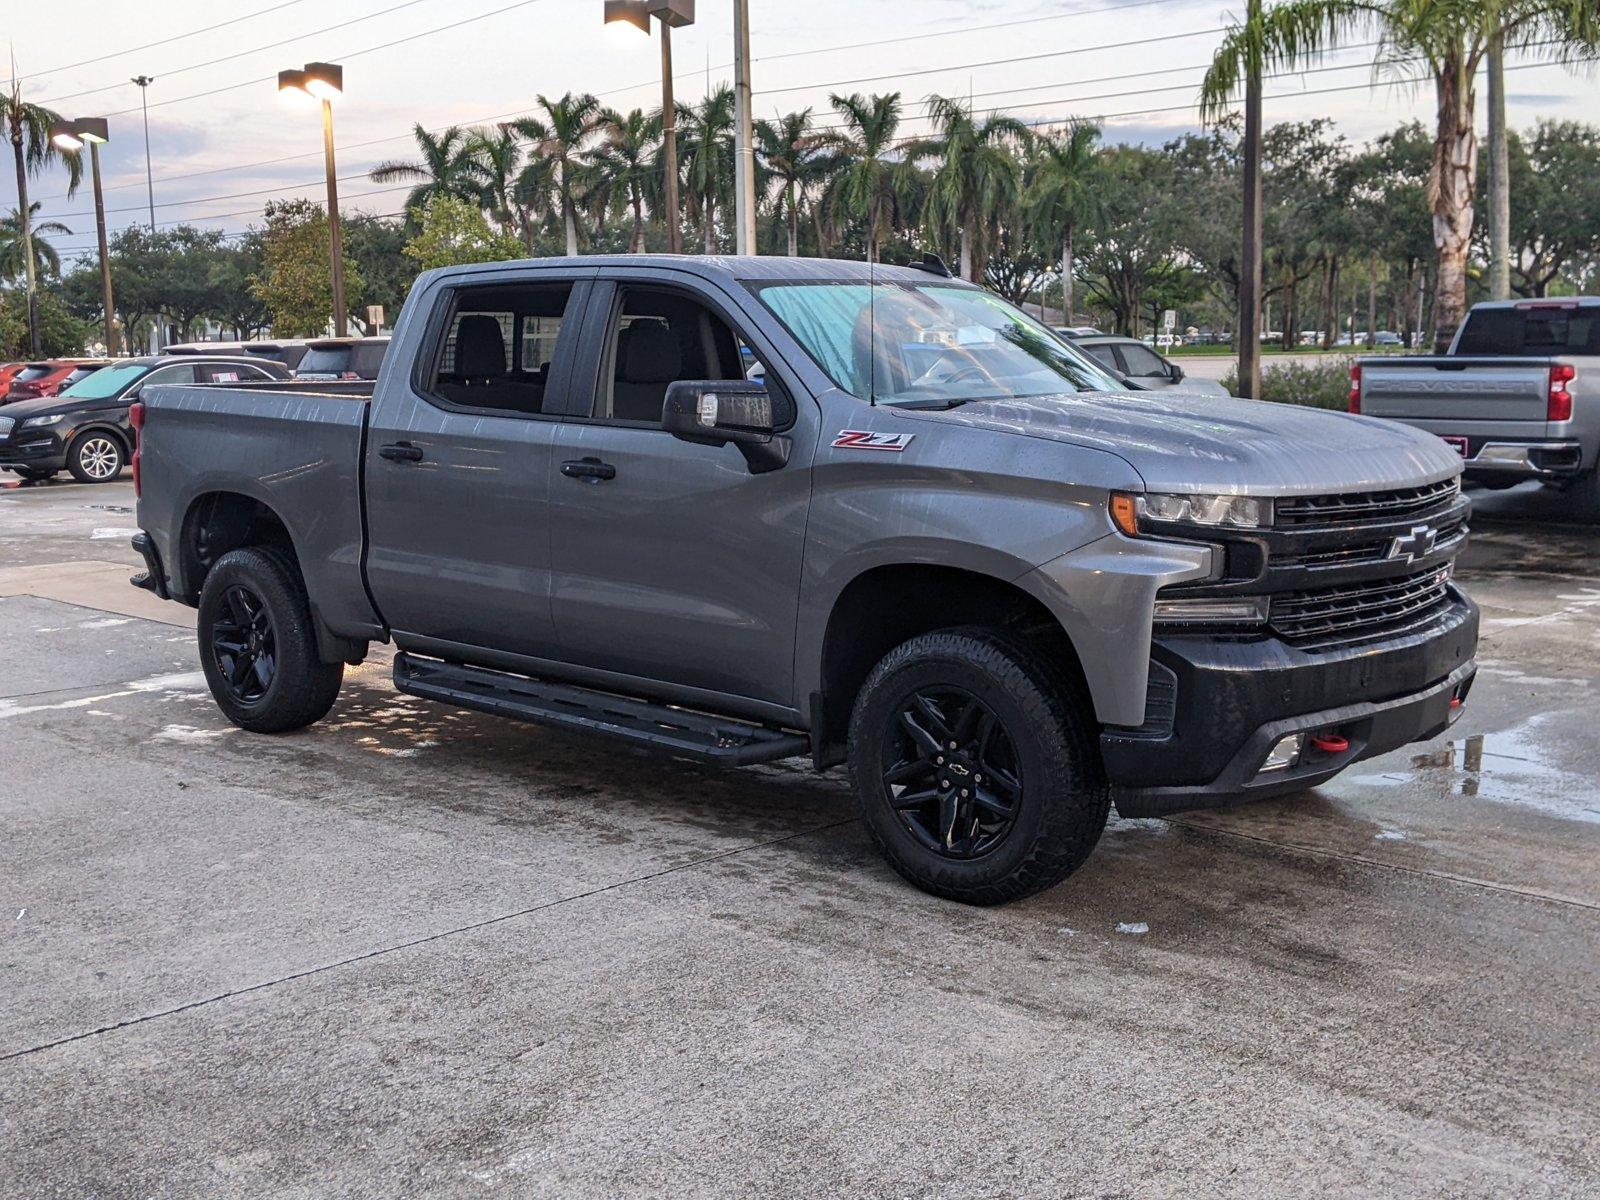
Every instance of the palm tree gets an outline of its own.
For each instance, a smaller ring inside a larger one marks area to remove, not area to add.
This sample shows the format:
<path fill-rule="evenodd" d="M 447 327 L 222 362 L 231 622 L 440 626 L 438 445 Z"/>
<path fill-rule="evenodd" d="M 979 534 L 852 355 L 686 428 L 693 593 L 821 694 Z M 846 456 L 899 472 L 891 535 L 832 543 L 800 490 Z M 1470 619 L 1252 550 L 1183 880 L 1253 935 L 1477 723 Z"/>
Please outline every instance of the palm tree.
<path fill-rule="evenodd" d="M 50 127 L 62 118 L 53 110 L 23 100 L 19 82 L 14 75 L 9 92 L 0 96 L 0 111 L 13 149 L 18 197 L 17 213 L 27 294 L 27 317 L 30 351 L 36 357 L 40 352 L 37 321 L 37 284 L 34 254 L 31 249 L 31 218 L 36 206 L 28 200 L 28 179 L 56 162 L 64 163 L 68 171 L 68 197 L 73 197 L 81 179 L 81 160 L 78 154 L 59 151 L 50 139 Z"/>
<path fill-rule="evenodd" d="M 655 160 L 662 135 L 662 120 L 659 113 L 649 115 L 636 108 L 625 114 L 610 108 L 602 109 L 599 122 L 600 141 L 590 156 L 596 179 L 595 197 L 598 217 L 607 211 L 631 210 L 633 226 L 629 242 L 630 254 L 645 250 L 645 207 L 659 189 L 660 164 Z"/>
<path fill-rule="evenodd" d="M 732 88 L 723 83 L 704 98 L 698 107 L 679 108 L 677 136 L 685 189 L 700 215 L 705 254 L 716 252 L 715 216 L 719 204 L 725 207 L 731 205 L 734 150 L 735 101 Z"/>
<path fill-rule="evenodd" d="M 522 158 L 522 146 L 513 129 L 508 123 L 492 128 L 478 128 L 470 131 L 468 148 L 476 164 L 480 203 L 506 234 L 516 234 L 519 225 L 520 207 L 516 200 L 516 185 Z"/>
<path fill-rule="evenodd" d="M 1083 223 L 1097 215 L 1099 207 L 1094 183 L 1098 162 L 1096 143 L 1101 133 L 1097 125 L 1075 121 L 1062 130 L 1036 139 L 1028 183 L 1028 213 L 1037 226 L 1060 232 L 1062 299 L 1063 322 L 1070 323 L 1073 303 L 1074 233 Z"/>
<path fill-rule="evenodd" d="M 927 100 L 927 115 L 938 131 L 932 136 L 918 139 L 906 148 L 906 158 L 914 164 L 931 158 L 939 162 L 932 178 L 925 217 L 933 226 L 958 230 L 962 278 L 980 281 L 988 257 L 989 233 L 998 226 L 1001 215 L 1013 205 L 1020 194 L 1021 174 L 1019 162 L 1011 147 L 1012 142 L 1027 142 L 1030 130 L 1015 118 L 996 113 L 977 121 L 970 105 L 936 94 Z"/>
<path fill-rule="evenodd" d="M 1399 71 L 1423 69 L 1435 84 L 1436 132 L 1428 191 L 1437 261 L 1434 314 L 1439 349 L 1447 347 L 1465 313 L 1467 261 L 1473 227 L 1477 161 L 1475 76 L 1495 38 L 1501 38 L 1506 52 L 1533 52 L 1556 62 L 1600 50 L 1600 5 L 1587 0 L 1285 0 L 1261 12 L 1259 20 L 1232 29 L 1220 46 L 1201 88 L 1202 113 L 1215 116 L 1229 102 L 1244 72 L 1274 67 L 1293 68 L 1318 62 L 1327 49 L 1342 40 L 1378 39 L 1380 66 Z"/>
<path fill-rule="evenodd" d="M 440 195 L 465 200 L 476 200 L 481 196 L 485 178 L 473 136 L 459 127 L 453 126 L 436 135 L 417 124 L 414 128 L 414 135 L 421 157 L 418 161 L 389 160 L 372 168 L 368 175 L 373 182 L 419 181 L 408 196 L 405 207 L 408 212 L 422 209 L 430 199 Z"/>
<path fill-rule="evenodd" d="M 780 214 L 787 217 L 788 253 L 791 257 L 798 255 L 799 213 L 809 188 L 820 179 L 817 135 L 810 132 L 812 109 L 785 114 L 774 121 L 758 121 L 754 129 L 757 159 L 769 177 L 781 185 L 777 201 Z"/>
<path fill-rule="evenodd" d="M 900 156 L 894 156 L 895 138 L 901 119 L 901 94 L 896 92 L 882 95 L 830 95 L 830 105 L 844 118 L 844 128 L 825 132 L 818 140 L 824 151 L 819 167 L 829 180 L 821 198 L 822 208 L 834 219 L 863 220 L 866 228 L 868 262 L 876 262 L 879 244 L 898 223 L 915 170 Z"/>
<path fill-rule="evenodd" d="M 44 235 L 71 235 L 72 230 L 61 222 L 52 220 L 41 222 L 33 219 L 42 205 L 36 201 L 30 204 L 29 236 L 24 234 L 24 225 L 20 211 L 13 209 L 0 219 L 0 280 L 12 281 L 29 275 L 56 274 L 60 271 L 60 256 L 44 239 Z M 33 258 L 31 273 L 26 259 L 30 245 Z"/>
<path fill-rule="evenodd" d="M 599 101 L 591 93 L 575 94 L 568 92 L 553 102 L 542 94 L 536 98 L 542 115 L 516 120 L 514 127 L 518 134 L 532 143 L 532 161 L 524 171 L 527 195 L 542 188 L 558 202 L 565 235 L 567 256 L 578 254 L 577 204 L 585 162 L 583 145 L 599 125 L 601 108 Z"/>

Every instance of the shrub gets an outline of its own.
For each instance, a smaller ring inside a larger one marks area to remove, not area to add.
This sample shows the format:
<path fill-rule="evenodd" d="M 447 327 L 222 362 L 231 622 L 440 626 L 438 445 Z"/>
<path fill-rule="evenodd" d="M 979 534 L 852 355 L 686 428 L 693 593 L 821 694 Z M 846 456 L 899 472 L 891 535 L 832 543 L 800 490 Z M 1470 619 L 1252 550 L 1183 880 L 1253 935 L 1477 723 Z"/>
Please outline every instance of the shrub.
<path fill-rule="evenodd" d="M 1342 358 L 1271 364 L 1262 371 L 1262 399 L 1271 402 L 1295 404 L 1339 411 L 1346 410 L 1349 388 L 1348 361 Z M 1238 394 L 1238 378 L 1236 369 L 1229 372 L 1223 381 L 1231 393 Z"/>

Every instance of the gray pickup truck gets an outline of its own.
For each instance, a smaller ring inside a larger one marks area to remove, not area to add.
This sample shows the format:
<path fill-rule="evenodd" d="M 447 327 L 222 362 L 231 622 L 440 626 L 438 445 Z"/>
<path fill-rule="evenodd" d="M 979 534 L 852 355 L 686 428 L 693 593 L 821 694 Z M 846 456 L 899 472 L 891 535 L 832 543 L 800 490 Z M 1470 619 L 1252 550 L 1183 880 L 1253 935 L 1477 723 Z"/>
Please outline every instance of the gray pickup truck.
<path fill-rule="evenodd" d="M 847 762 L 867 828 L 897 871 L 931 893 L 977 904 L 1012 900 L 1060 881 L 1091 853 L 1114 800 L 1123 815 L 1146 816 L 1305 789 L 1358 760 L 1440 732 L 1455 718 L 1474 676 L 1478 612 L 1451 580 L 1467 527 L 1458 456 L 1437 439 L 1391 423 L 1225 398 L 1131 393 L 1018 309 L 942 270 L 835 261 L 641 256 L 499 263 L 428 272 L 416 282 L 375 385 L 305 384 L 149 389 L 138 412 L 138 585 L 197 607 L 201 658 L 217 703 L 234 724 L 265 734 L 320 719 L 372 642 L 393 642 L 395 686 L 417 696 L 732 765 L 808 754 L 818 769 Z"/>
<path fill-rule="evenodd" d="M 1498 489 L 1535 479 L 1569 493 L 1574 517 L 1600 522 L 1600 301 L 1599 297 L 1483 302 L 1473 307 L 1446 356 L 1365 357 L 1352 367 L 1350 411 L 1403 422 L 1439 436 L 1463 458 L 1467 481 Z"/>

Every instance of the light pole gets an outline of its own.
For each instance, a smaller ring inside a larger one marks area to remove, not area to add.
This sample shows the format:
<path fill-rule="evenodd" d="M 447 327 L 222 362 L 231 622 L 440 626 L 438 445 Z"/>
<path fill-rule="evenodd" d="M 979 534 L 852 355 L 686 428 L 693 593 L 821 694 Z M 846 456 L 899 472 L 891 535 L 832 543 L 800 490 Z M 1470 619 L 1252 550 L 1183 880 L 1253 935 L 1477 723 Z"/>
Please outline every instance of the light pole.
<path fill-rule="evenodd" d="M 156 228 L 153 195 L 153 178 L 152 174 L 148 116 L 147 88 L 155 78 L 147 75 L 137 75 L 130 80 L 141 88 L 141 104 L 143 116 L 144 139 L 147 174 L 147 190 L 151 232 L 154 233 Z"/>
<path fill-rule="evenodd" d="M 735 185 L 736 189 L 736 253 L 743 255 L 756 254 L 756 205 L 750 60 L 748 0 L 734 0 L 736 131 Z"/>
<path fill-rule="evenodd" d="M 661 40 L 665 214 L 668 253 L 681 253 L 681 234 L 679 204 L 679 187 L 671 43 L 671 28 L 686 26 L 694 22 L 694 0 L 604 0 L 604 22 L 624 21 L 649 34 L 651 16 L 657 17 L 661 25 Z"/>
<path fill-rule="evenodd" d="M 331 98 L 342 95 L 343 74 L 341 65 L 326 63 L 309 63 L 299 70 L 290 69 L 278 72 L 278 88 L 281 95 L 291 100 L 306 96 L 321 103 L 330 241 L 332 303 L 334 332 L 337 337 L 346 337 L 347 328 L 341 230 L 338 206 Z"/>
<path fill-rule="evenodd" d="M 52 142 L 63 151 L 78 152 L 85 144 L 89 145 L 102 284 L 107 355 L 114 358 L 119 352 L 109 258 L 98 146 L 108 141 L 108 124 L 105 118 L 86 118 L 75 121 L 64 121 L 53 124 L 50 131 Z"/>

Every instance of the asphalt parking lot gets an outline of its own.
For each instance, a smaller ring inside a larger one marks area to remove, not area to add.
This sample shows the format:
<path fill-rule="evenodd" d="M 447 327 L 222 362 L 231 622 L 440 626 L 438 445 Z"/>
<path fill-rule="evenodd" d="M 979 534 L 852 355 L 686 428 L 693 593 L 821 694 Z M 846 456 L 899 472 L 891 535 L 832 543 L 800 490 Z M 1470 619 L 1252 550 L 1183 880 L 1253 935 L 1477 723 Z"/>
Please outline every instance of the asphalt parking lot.
<path fill-rule="evenodd" d="M 796 764 L 722 774 L 397 695 L 383 653 L 351 674 L 330 719 L 298 735 L 255 738 L 224 722 L 198 675 L 190 612 L 131 589 L 132 488 L 60 484 L 0 492 L 0 1190 L 8 1197 L 832 1195 L 899 1196 L 1575 1196 L 1600 1194 L 1600 739 L 1600 531 L 1563 523 L 1560 499 L 1523 488 L 1481 499 L 1461 578 L 1484 609 L 1483 667 L 1465 715 L 1448 737 L 1371 761 L 1309 794 L 1219 813 L 1112 823 L 1088 866 L 1056 890 L 1006 909 L 965 909 L 910 890 L 872 852 L 839 776 L 816 777 Z"/>

